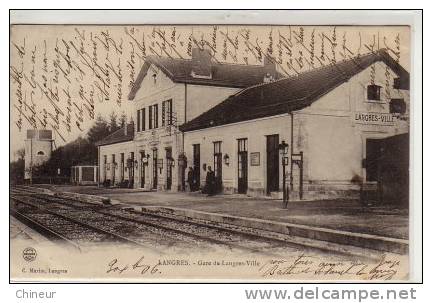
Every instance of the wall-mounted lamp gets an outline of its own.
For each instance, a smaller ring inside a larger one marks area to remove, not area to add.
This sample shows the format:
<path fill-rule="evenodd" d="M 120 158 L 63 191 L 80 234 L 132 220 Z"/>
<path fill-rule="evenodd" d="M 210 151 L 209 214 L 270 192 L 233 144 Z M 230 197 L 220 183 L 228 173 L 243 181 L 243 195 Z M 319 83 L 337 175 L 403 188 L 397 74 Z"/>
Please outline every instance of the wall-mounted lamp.
<path fill-rule="evenodd" d="M 228 154 L 225 154 L 223 158 L 225 165 L 229 165 L 230 162 L 230 158 Z"/>
<path fill-rule="evenodd" d="M 178 158 L 178 163 L 179 167 L 181 167 L 185 168 L 187 164 L 187 158 L 185 154 L 183 153 L 181 153 Z"/>
<path fill-rule="evenodd" d="M 289 145 L 283 140 L 278 146 L 280 151 L 282 155 L 287 155 L 288 151 L 288 149 Z"/>
<path fill-rule="evenodd" d="M 150 157 L 150 155 L 148 154 L 144 155 L 143 155 L 141 159 L 143 165 L 148 165 L 148 160 Z"/>
<path fill-rule="evenodd" d="M 167 158 L 167 166 L 169 166 L 174 167 L 175 165 L 175 161 L 173 157 L 169 157 L 171 158 Z"/>
<path fill-rule="evenodd" d="M 286 167 L 288 164 L 288 149 L 289 145 L 284 141 L 282 141 L 278 146 L 280 152 L 283 157 L 282 161 L 283 171 L 283 207 L 286 208 L 289 200 L 289 189 L 287 189 L 286 182 Z"/>

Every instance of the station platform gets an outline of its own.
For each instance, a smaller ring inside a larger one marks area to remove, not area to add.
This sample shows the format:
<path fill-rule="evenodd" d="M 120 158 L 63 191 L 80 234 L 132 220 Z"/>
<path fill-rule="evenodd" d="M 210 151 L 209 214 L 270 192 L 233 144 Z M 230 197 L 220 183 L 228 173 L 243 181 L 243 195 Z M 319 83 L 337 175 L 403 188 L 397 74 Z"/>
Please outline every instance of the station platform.
<path fill-rule="evenodd" d="M 393 205 L 364 207 L 358 200 L 343 199 L 314 201 L 290 201 L 286 210 L 282 206 L 282 200 L 270 199 L 259 199 L 237 194 L 231 195 L 217 195 L 209 197 L 200 193 L 178 192 L 174 193 L 168 192 L 153 192 L 131 189 L 113 189 L 99 188 L 95 186 L 45 186 L 51 190 L 57 192 L 70 192 L 108 197 L 116 203 L 133 207 L 169 208 L 187 211 L 194 211 L 261 220 L 272 221 L 278 223 L 288 223 L 347 232 L 405 240 L 409 238 L 409 220 L 408 209 L 399 208 Z"/>

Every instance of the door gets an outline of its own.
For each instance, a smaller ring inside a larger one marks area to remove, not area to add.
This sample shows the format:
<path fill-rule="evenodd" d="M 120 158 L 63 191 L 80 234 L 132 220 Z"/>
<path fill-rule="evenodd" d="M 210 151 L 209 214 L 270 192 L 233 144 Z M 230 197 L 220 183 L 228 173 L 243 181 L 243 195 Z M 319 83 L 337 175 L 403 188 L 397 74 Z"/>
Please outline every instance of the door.
<path fill-rule="evenodd" d="M 120 156 L 120 181 L 123 182 L 124 180 L 124 167 L 125 169 L 124 164 L 125 159 L 124 157 L 124 153 L 121 153 Z"/>
<path fill-rule="evenodd" d="M 173 162 L 172 153 L 172 148 L 166 148 L 166 186 L 167 190 L 170 190 L 172 185 L 172 160 Z"/>
<path fill-rule="evenodd" d="M 279 152 L 278 148 L 279 142 L 279 135 L 270 135 L 266 137 L 267 142 L 266 146 L 267 160 L 267 195 L 271 192 L 279 191 Z"/>
<path fill-rule="evenodd" d="M 221 192 L 222 188 L 222 153 L 221 148 L 222 142 L 220 141 L 216 141 L 218 142 L 214 142 L 214 167 L 216 183 L 216 189 L 215 187 L 216 192 Z"/>
<path fill-rule="evenodd" d="M 129 188 L 133 188 L 134 184 L 134 179 L 135 165 L 134 161 L 135 162 L 134 152 L 131 152 L 130 155 L 130 159 L 129 176 Z"/>
<path fill-rule="evenodd" d="M 157 164 L 158 152 L 156 148 L 155 150 L 154 148 L 152 157 L 153 163 L 152 167 L 153 169 L 153 189 L 157 189 L 158 181 L 158 175 L 157 168 L 158 170 Z"/>
<path fill-rule="evenodd" d="M 116 165 L 116 161 L 115 154 L 112 154 L 112 158 L 111 173 L 111 179 L 112 181 L 111 182 L 113 187 L 115 184 L 115 177 Z"/>
<path fill-rule="evenodd" d="M 365 165 L 366 173 L 366 181 L 379 181 L 380 168 L 381 160 L 382 155 L 381 154 L 382 139 L 366 139 L 366 161 Z"/>
<path fill-rule="evenodd" d="M 141 173 L 140 171 L 141 179 L 141 188 L 144 188 L 145 184 L 145 166 L 144 161 L 145 157 L 145 153 L 143 150 L 141 153 L 141 164 L 140 162 L 141 168 Z"/>
<path fill-rule="evenodd" d="M 198 189 L 200 185 L 200 161 L 200 145 L 198 144 L 194 144 L 193 147 L 193 173 L 194 177 L 193 179 L 195 180 L 196 184 L 194 184 L 194 189 Z"/>
<path fill-rule="evenodd" d="M 244 194 L 247 192 L 248 176 L 248 164 L 247 143 L 247 139 L 239 139 L 238 142 L 238 193 Z"/>

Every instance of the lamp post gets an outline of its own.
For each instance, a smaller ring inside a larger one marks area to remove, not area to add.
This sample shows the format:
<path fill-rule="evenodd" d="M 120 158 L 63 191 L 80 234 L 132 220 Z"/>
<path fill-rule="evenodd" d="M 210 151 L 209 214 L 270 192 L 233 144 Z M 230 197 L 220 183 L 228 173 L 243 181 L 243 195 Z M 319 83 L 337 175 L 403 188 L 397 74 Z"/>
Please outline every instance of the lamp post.
<path fill-rule="evenodd" d="M 279 149 L 282 156 L 283 176 L 283 208 L 287 208 L 287 206 L 289 198 L 289 192 L 287 192 L 286 179 L 286 167 L 288 164 L 288 149 L 289 145 L 283 140 L 279 145 Z"/>

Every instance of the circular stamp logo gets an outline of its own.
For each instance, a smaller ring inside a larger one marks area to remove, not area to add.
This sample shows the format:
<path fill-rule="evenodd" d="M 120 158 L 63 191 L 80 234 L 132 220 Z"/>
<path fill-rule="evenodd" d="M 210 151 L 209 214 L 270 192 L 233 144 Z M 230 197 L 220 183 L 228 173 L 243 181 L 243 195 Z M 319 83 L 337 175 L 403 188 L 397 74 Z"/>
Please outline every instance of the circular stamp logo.
<path fill-rule="evenodd" d="M 24 260 L 28 261 L 29 262 L 34 261 L 36 259 L 37 253 L 35 249 L 31 247 L 28 247 L 23 250 L 23 256 Z"/>

